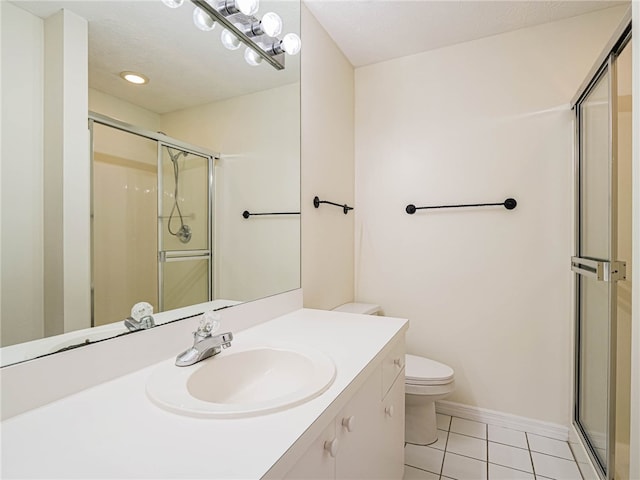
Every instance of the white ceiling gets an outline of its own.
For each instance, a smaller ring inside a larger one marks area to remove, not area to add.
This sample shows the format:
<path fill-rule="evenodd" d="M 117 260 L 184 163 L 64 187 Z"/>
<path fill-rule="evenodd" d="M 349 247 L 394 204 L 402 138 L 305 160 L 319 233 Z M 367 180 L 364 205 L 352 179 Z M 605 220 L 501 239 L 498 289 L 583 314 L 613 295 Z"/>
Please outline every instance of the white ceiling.
<path fill-rule="evenodd" d="M 193 25 L 191 18 L 193 8 L 188 1 L 178 9 L 167 8 L 158 0 L 13 0 L 19 7 L 45 18 L 61 8 L 66 8 L 87 19 L 89 27 L 89 81 L 91 87 L 157 113 L 165 113 L 300 81 L 300 55 L 286 58 L 286 70 L 278 71 L 264 63 L 258 67 L 248 67 L 243 58 L 243 49 L 228 51 L 220 43 L 220 25 L 211 32 L 198 31 Z M 340 47 L 352 64 L 356 67 L 416 53 L 626 3 L 622 1 L 513 1 L 347 0 L 305 0 L 308 7 Z M 262 0 L 258 17 L 270 10 L 282 15 L 286 32 L 300 32 L 298 3 L 290 0 Z M 117 75 L 124 70 L 138 71 L 148 76 L 151 82 L 143 87 L 127 84 Z"/>
<path fill-rule="evenodd" d="M 464 1 L 456 0 L 442 1 L 420 0 L 305 0 L 306 5 L 333 39 L 351 63 L 357 67 L 477 39 L 522 28 L 562 19 L 614 6 L 631 3 L 627 1 L 557 1 Z"/>

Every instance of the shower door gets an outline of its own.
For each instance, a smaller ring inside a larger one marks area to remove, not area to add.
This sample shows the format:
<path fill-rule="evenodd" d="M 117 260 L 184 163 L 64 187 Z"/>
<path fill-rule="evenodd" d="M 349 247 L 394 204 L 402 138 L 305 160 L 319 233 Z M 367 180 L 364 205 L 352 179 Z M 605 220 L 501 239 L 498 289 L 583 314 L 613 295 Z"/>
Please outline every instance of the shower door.
<path fill-rule="evenodd" d="M 626 264 L 618 258 L 618 217 L 617 94 L 616 57 L 622 47 L 618 45 L 619 49 L 613 50 L 582 93 L 575 105 L 576 121 L 576 256 L 571 258 L 571 269 L 575 272 L 576 300 L 576 338 L 574 423 L 602 478 L 613 479 L 615 446 L 616 368 L 617 282 L 625 279 Z"/>
<path fill-rule="evenodd" d="M 213 297 L 212 273 L 213 269 L 212 239 L 213 215 L 213 163 L 215 154 L 160 133 L 145 130 L 96 113 L 90 113 L 89 122 L 91 141 L 92 183 L 91 211 L 92 261 L 92 327 L 126 319 L 134 304 L 141 301 L 149 302 L 157 312 L 210 301 Z"/>
<path fill-rule="evenodd" d="M 158 233 L 158 291 L 159 307 L 162 311 L 210 301 L 212 297 L 212 213 L 213 157 L 185 150 L 161 141 L 158 145 Z"/>

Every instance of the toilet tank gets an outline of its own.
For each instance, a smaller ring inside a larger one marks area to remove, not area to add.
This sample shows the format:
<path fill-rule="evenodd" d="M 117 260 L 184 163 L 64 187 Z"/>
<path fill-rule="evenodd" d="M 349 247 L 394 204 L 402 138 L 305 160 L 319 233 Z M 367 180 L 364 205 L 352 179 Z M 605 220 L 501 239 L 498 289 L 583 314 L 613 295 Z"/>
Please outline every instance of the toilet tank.
<path fill-rule="evenodd" d="M 363 303 L 347 303 L 333 309 L 333 311 L 337 311 L 341 312 L 358 314 L 373 315 L 382 315 L 382 310 L 379 305 Z"/>

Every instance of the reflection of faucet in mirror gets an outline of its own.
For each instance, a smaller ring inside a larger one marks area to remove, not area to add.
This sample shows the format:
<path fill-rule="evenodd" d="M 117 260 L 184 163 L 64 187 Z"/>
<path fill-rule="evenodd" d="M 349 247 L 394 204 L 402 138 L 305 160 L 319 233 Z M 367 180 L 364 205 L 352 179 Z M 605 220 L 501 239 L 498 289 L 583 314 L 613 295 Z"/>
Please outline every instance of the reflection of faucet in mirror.
<path fill-rule="evenodd" d="M 146 302 L 139 302 L 132 307 L 131 316 L 124 320 L 124 324 L 129 331 L 134 331 L 148 329 L 155 326 L 154 319 L 152 315 L 153 311 L 153 306 Z"/>
<path fill-rule="evenodd" d="M 192 347 L 179 354 L 176 359 L 176 366 L 190 366 L 200 361 L 220 353 L 222 349 L 230 346 L 233 339 L 233 334 L 229 332 L 213 336 L 213 333 L 220 327 L 220 315 L 213 311 L 208 311 L 203 314 L 197 331 L 193 333 L 194 338 L 194 342 Z"/>

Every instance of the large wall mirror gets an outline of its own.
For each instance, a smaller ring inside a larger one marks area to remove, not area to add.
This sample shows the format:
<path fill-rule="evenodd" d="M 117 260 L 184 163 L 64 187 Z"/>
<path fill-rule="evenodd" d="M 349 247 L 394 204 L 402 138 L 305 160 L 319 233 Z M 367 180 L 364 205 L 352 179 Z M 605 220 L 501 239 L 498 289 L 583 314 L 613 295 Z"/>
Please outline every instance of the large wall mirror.
<path fill-rule="evenodd" d="M 170 8 L 162 1 L 15 1 L 1 1 L 2 40 L 1 273 L 0 357 L 3 366 L 130 332 L 124 322 L 134 304 L 147 301 L 158 313 L 195 305 L 205 308 L 225 308 L 300 287 L 300 55 L 285 57 L 285 69 L 278 70 L 266 62 L 250 66 L 243 44 L 233 50 L 221 42 L 224 28 L 216 22 L 213 30 L 203 31 L 194 25 L 194 5 L 187 0 L 178 8 Z M 282 33 L 300 33 L 300 2 L 261 0 L 256 19 L 271 11 L 282 18 Z M 124 81 L 122 71 L 141 73 L 149 82 L 141 85 Z M 179 316 L 159 315 L 172 321 Z"/>

